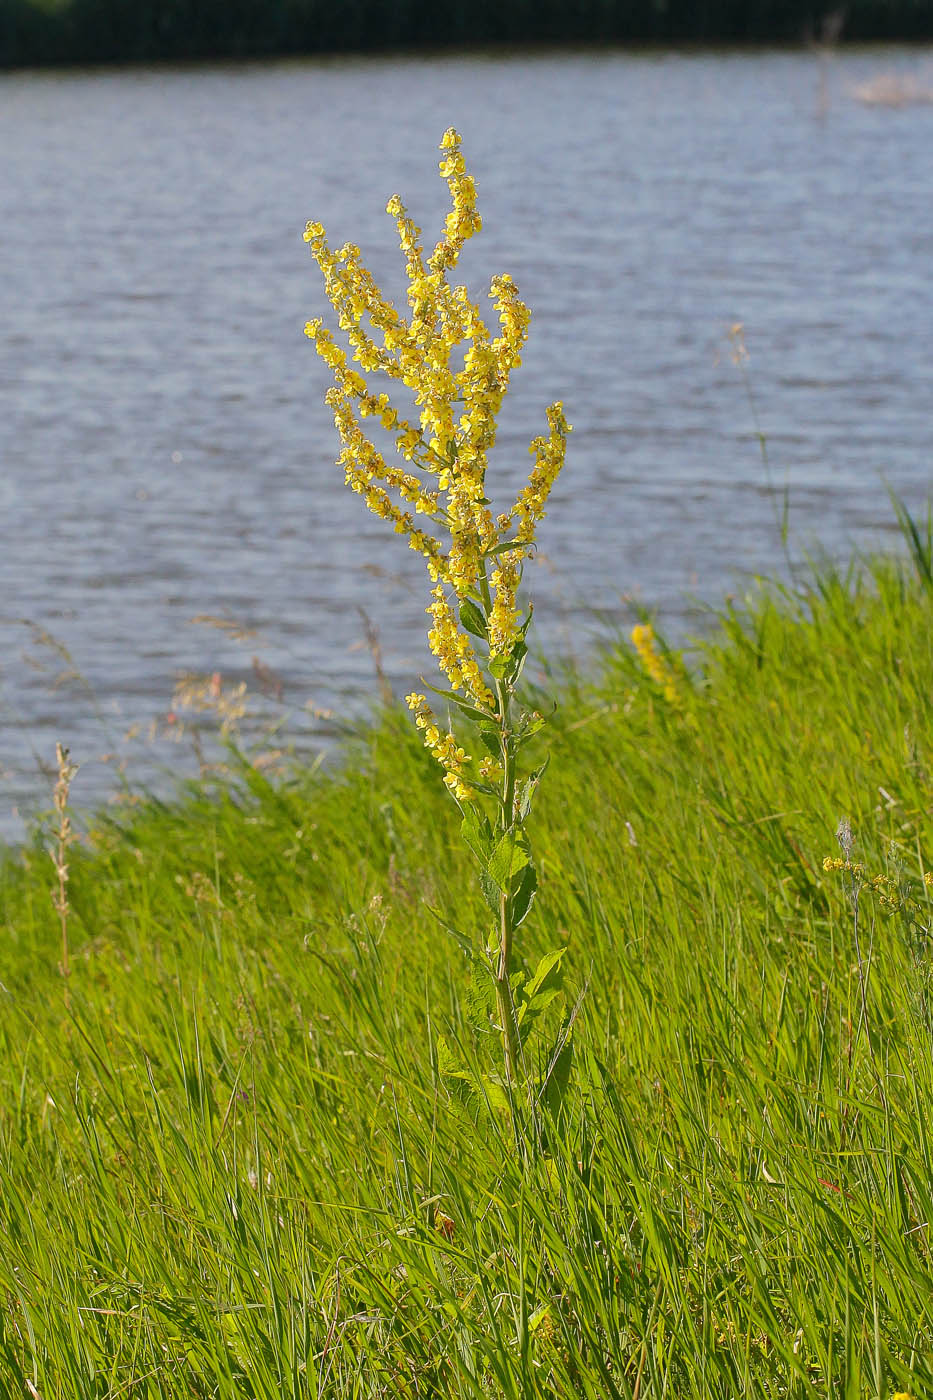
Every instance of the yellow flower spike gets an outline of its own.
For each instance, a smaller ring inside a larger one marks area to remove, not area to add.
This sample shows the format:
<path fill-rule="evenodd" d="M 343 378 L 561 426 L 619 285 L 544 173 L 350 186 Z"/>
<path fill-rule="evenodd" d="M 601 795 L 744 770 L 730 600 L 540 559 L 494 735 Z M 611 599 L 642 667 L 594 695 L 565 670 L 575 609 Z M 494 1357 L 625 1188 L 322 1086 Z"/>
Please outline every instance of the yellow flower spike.
<path fill-rule="evenodd" d="M 632 631 L 631 639 L 645 670 L 652 680 L 661 687 L 666 698 L 671 704 L 679 705 L 681 697 L 676 674 L 665 657 L 660 652 L 653 629 L 648 623 L 636 626 Z"/>
<path fill-rule="evenodd" d="M 490 580 L 494 590 L 494 599 L 488 626 L 490 651 L 491 656 L 507 656 L 511 654 L 521 626 L 521 614 L 516 605 L 516 593 L 521 580 L 521 566 L 523 555 L 521 551 L 513 550 L 501 556 Z"/>
<path fill-rule="evenodd" d="M 447 677 L 454 691 L 465 685 L 474 701 L 481 707 L 492 708 L 493 696 L 484 679 L 473 648 L 466 634 L 458 628 L 453 611 L 446 598 L 443 586 L 439 585 L 432 590 L 433 601 L 427 610 L 433 621 L 428 637 L 429 646 L 443 672 Z"/>

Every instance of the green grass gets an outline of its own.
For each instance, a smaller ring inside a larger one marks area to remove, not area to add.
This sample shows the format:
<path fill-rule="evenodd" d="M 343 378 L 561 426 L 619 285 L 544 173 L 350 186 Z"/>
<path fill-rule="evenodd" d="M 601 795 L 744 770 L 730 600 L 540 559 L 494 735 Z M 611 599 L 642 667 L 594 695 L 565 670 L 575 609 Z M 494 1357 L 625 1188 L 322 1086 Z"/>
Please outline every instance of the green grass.
<path fill-rule="evenodd" d="M 435 767 L 402 716 L 391 714 L 361 738 L 340 776 L 295 776 L 276 785 L 248 770 L 222 794 L 142 806 L 71 852 L 72 970 L 66 1002 L 49 857 L 38 848 L 7 863 L 0 881 L 0 1395 L 84 1400 L 210 1397 L 667 1397 L 671 1398 L 933 1396 L 933 1271 L 931 1267 L 933 1052 L 922 857 L 933 854 L 933 596 L 919 536 L 912 564 L 884 560 L 842 576 L 824 568 L 798 597 L 765 588 L 693 660 L 680 705 L 671 705 L 625 644 L 608 648 L 598 680 L 554 677 L 562 698 L 535 827 L 542 895 L 523 931 L 527 959 L 566 942 L 571 984 L 587 988 L 575 1033 L 576 1071 L 564 1122 L 524 1166 L 496 1112 L 465 1113 L 437 1075 L 434 1045 L 442 1032 L 479 1055 L 468 1024 L 464 956 L 423 910 L 426 900 L 463 926 L 483 927 L 482 905 Z M 821 865 L 846 814 L 869 873 L 901 867 L 921 908 L 891 916 L 863 889 L 856 919 L 842 878 Z"/>

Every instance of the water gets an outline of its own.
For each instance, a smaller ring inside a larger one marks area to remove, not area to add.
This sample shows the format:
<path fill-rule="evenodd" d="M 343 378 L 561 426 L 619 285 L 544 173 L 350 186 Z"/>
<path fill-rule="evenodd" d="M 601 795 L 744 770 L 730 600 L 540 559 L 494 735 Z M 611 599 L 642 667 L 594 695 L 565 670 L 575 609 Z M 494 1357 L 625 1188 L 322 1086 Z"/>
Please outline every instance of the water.
<path fill-rule="evenodd" d="M 632 55 L 617 51 L 324 60 L 239 66 L 0 75 L 0 194 L 5 269 L 0 285 L 0 833 L 13 838 L 50 789 L 41 771 L 60 737 L 85 764 L 74 792 L 92 804 L 114 788 L 113 753 L 128 761 L 131 781 L 158 785 L 189 749 L 164 741 L 175 676 L 191 670 L 256 683 L 253 656 L 276 675 L 293 735 L 308 731 L 311 710 L 355 711 L 377 689 L 360 608 L 377 624 L 388 678 L 400 692 L 425 669 L 422 566 L 342 488 L 322 371 L 301 327 L 324 308 L 316 270 L 300 237 L 308 217 L 322 218 L 335 241 L 359 241 L 379 278 L 401 291 L 394 229 L 383 204 L 396 189 L 432 234 L 445 210 L 434 150 L 446 125 L 460 127 L 486 225 L 462 263 L 475 290 L 495 271 L 510 270 L 535 311 L 531 341 L 503 420 L 497 469 L 503 498 L 517 486 L 547 401 L 562 396 L 574 430 L 568 464 L 542 531 L 543 558 L 531 573 L 542 645 L 584 657 L 601 624 L 625 618 L 627 595 L 653 606 L 676 636 L 698 625 L 690 597 L 715 601 L 756 572 L 778 571 L 782 554 L 743 377 L 730 360 L 729 326 L 743 321 L 750 358 L 747 370 L 777 482 L 789 484 L 794 548 L 820 541 L 834 551 L 892 537 L 885 478 L 915 508 L 927 499 L 931 470 L 933 105 L 864 106 L 851 91 L 881 73 L 931 74 L 931 51 L 848 51 L 827 62 L 810 53 Z M 223 618 L 253 635 L 190 622 L 197 615 Z"/>

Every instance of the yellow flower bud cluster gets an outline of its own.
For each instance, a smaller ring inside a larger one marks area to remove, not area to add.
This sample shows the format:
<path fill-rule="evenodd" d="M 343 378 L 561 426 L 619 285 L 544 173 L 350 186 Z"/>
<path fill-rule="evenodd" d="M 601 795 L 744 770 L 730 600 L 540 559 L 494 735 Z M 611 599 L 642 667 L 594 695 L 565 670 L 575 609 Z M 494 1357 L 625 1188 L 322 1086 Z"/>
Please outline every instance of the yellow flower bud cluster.
<path fill-rule="evenodd" d="M 857 877 L 864 875 L 864 864 L 856 863 L 842 857 L 826 856 L 823 860 L 823 868 L 825 872 L 835 872 L 845 870 Z"/>
<path fill-rule="evenodd" d="M 914 897 L 912 884 L 895 874 L 880 872 L 873 875 L 868 874 L 863 863 L 838 856 L 827 856 L 823 858 L 822 866 L 825 872 L 832 873 L 843 871 L 848 872 L 861 887 L 877 898 L 880 908 L 889 914 L 901 913 L 914 916 L 921 911 L 921 903 Z M 933 872 L 927 871 L 922 874 L 922 885 L 927 889 L 933 888 Z"/>
<path fill-rule="evenodd" d="M 493 714 L 496 703 L 469 637 L 459 628 L 453 602 L 482 603 L 486 617 L 490 660 L 510 656 L 524 619 L 517 602 L 523 562 L 534 545 L 536 527 L 563 461 L 569 429 L 560 402 L 547 409 L 549 436 L 536 438 L 529 449 L 536 460 L 527 484 L 510 510 L 495 519 L 487 497 L 488 453 L 495 444 L 498 414 L 528 334 L 530 313 L 510 275 L 493 277 L 489 293 L 499 320 L 495 335 L 464 287 L 448 281 L 466 241 L 481 229 L 474 179 L 467 173 L 458 133 L 450 128 L 441 141 L 440 173 L 449 188 L 450 206 L 440 241 L 426 258 L 419 230 L 397 194 L 385 206 L 396 225 L 408 280 L 406 317 L 383 295 L 353 243 L 332 251 L 322 224 L 311 221 L 304 232 L 357 369 L 320 318 L 309 321 L 304 329 L 335 378 L 327 396 L 343 446 L 339 457 L 348 486 L 424 556 L 434 585 L 429 644 L 453 690 L 465 687 L 475 704 Z M 365 375 L 380 371 L 409 390 L 418 412 L 414 422 L 399 415 L 386 393 L 371 391 Z M 377 422 L 394 438 L 395 449 L 410 469 L 390 465 L 365 432 L 362 420 Z M 427 518 L 430 530 L 415 524 L 418 514 Z M 495 563 L 487 581 L 487 562 Z"/>
<path fill-rule="evenodd" d="M 677 705 L 682 701 L 676 673 L 670 664 L 660 651 L 653 629 L 648 623 L 636 626 L 632 631 L 631 639 L 644 669 L 654 682 L 661 687 L 666 698 L 672 704 Z"/>
<path fill-rule="evenodd" d="M 465 768 L 472 758 L 458 745 L 452 732 L 441 733 L 423 693 L 412 693 L 406 696 L 406 704 L 413 713 L 417 727 L 422 730 L 425 745 L 445 770 L 444 782 L 460 801 L 469 801 L 473 796 L 473 791 L 466 780 Z"/>

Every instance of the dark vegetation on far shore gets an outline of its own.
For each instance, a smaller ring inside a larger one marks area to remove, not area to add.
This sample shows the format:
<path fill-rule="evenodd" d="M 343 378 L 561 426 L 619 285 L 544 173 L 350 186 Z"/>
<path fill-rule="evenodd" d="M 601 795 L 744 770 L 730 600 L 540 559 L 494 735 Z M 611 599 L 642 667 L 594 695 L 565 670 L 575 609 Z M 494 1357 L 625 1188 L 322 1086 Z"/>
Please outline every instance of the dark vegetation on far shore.
<path fill-rule="evenodd" d="M 810 0 L 449 0 L 444 6 L 421 0 L 195 0 L 0 0 L 0 67 L 196 59 L 264 57 L 349 51 L 507 43 L 623 42 L 643 44 L 701 44 L 794 43 L 837 38 L 854 41 L 907 41 L 933 38 L 933 0 L 850 0 L 842 6 Z"/>

